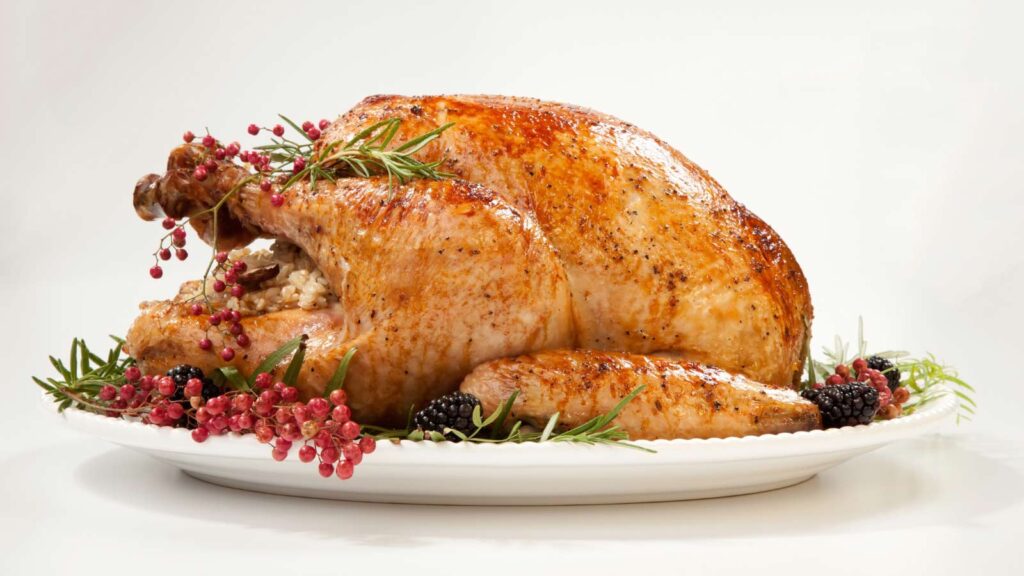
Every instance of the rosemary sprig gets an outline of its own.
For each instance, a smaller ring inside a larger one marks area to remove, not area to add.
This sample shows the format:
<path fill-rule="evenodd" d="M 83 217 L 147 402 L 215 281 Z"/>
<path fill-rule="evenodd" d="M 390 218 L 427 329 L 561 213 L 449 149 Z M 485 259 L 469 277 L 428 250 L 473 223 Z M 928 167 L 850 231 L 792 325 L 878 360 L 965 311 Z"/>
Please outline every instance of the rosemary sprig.
<path fill-rule="evenodd" d="M 264 153 L 269 154 L 272 162 L 271 175 L 276 176 L 285 175 L 287 179 L 281 189 L 286 190 L 297 182 L 309 179 L 311 187 L 319 180 L 333 181 L 337 178 L 345 176 L 370 177 L 376 175 L 387 175 L 390 184 L 397 180 L 400 184 L 418 178 L 439 179 L 451 177 L 451 174 L 438 170 L 444 160 L 423 163 L 412 156 L 455 124 L 448 123 L 416 137 L 394 148 L 389 148 L 401 125 L 401 118 L 390 118 L 368 127 L 346 142 L 334 141 L 317 151 L 313 140 L 289 118 L 279 115 L 284 121 L 301 135 L 304 141 L 300 142 L 284 137 L 273 137 L 271 144 L 254 147 Z"/>
<path fill-rule="evenodd" d="M 409 425 L 404 429 L 389 429 L 364 425 L 364 429 L 373 432 L 376 438 L 381 439 L 420 441 L 429 440 L 437 442 L 447 440 L 446 435 L 453 436 L 464 442 L 477 443 L 489 443 L 564 442 L 593 445 L 601 444 L 626 447 L 651 452 L 655 450 L 628 442 L 628 434 L 617 425 L 610 425 L 615 418 L 646 386 L 640 385 L 623 398 L 609 411 L 571 429 L 555 433 L 561 415 L 557 412 L 550 417 L 543 430 L 538 431 L 526 428 L 520 419 L 506 429 L 505 423 L 519 392 L 515 391 L 484 420 L 479 405 L 473 410 L 472 419 L 475 429 L 469 434 L 446 427 L 443 432 L 414 429 Z"/>
<path fill-rule="evenodd" d="M 73 338 L 68 363 L 51 355 L 49 359 L 60 378 L 41 378 L 33 376 L 32 380 L 53 398 L 61 412 L 73 405 L 77 408 L 94 412 L 110 410 L 92 401 L 99 393 L 101 388 L 108 384 L 117 386 L 125 382 L 124 373 L 126 368 L 135 364 L 135 360 L 123 354 L 124 339 L 111 335 L 115 345 L 103 358 L 90 350 L 83 339 Z"/>
<path fill-rule="evenodd" d="M 903 415 L 910 415 L 929 403 L 943 396 L 946 388 L 959 399 L 958 421 L 971 419 L 977 406 L 973 396 L 975 389 L 959 377 L 958 372 L 953 368 L 940 362 L 930 353 L 922 357 L 915 357 L 905 351 L 889 351 L 871 352 L 864 337 L 863 320 L 858 321 L 858 333 L 855 352 L 851 354 L 849 345 L 836 335 L 832 348 L 823 347 L 824 360 L 815 360 L 809 357 L 805 372 L 806 376 L 805 385 L 810 385 L 834 372 L 837 365 L 846 364 L 858 357 L 863 358 L 877 356 L 890 360 L 901 375 L 901 385 L 906 386 L 910 393 L 910 400 L 903 405 Z"/>

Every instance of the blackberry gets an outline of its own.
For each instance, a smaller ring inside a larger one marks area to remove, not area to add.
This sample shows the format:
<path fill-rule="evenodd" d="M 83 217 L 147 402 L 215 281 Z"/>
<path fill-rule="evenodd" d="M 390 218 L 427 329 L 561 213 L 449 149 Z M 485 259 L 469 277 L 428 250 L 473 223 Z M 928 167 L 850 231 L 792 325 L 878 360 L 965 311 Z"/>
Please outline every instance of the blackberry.
<path fill-rule="evenodd" d="M 170 400 L 178 402 L 186 411 L 185 428 L 194 429 L 198 424 L 190 410 L 191 406 L 188 399 L 184 397 L 184 386 L 192 378 L 197 378 L 204 382 L 201 395 L 204 401 L 222 394 L 222 390 L 214 384 L 212 380 L 206 377 L 202 370 L 197 367 L 181 363 L 170 370 L 165 374 L 174 380 L 176 386 L 175 391 Z"/>
<path fill-rule="evenodd" d="M 827 385 L 819 389 L 807 389 L 800 394 L 818 406 L 822 417 L 822 423 L 825 428 L 831 428 L 870 423 L 879 409 L 880 404 L 878 391 L 866 384 L 858 382 L 854 382 L 846 384 Z"/>
<path fill-rule="evenodd" d="M 187 364 L 181 364 L 168 371 L 166 375 L 171 377 L 175 381 L 176 387 L 172 400 L 184 400 L 184 388 L 186 383 L 193 378 L 197 378 L 203 382 L 203 386 L 201 395 L 204 400 L 209 400 L 209 399 L 222 394 L 221 388 L 215 385 L 211 379 L 207 378 L 201 369 Z"/>
<path fill-rule="evenodd" d="M 480 400 L 471 394 L 456 391 L 442 396 L 433 400 L 424 408 L 416 413 L 413 420 L 419 430 L 441 432 L 446 428 L 457 430 L 465 434 L 471 434 L 476 428 L 472 421 L 472 415 L 475 407 L 480 406 Z M 449 434 L 445 437 L 450 440 L 456 440 L 459 438 L 453 434 Z"/>
<path fill-rule="evenodd" d="M 887 359 L 877 356 L 872 356 L 867 359 L 867 367 L 883 373 L 887 380 L 888 386 L 891 391 L 895 391 L 900 385 L 901 376 L 900 371 L 896 368 L 892 362 Z"/>

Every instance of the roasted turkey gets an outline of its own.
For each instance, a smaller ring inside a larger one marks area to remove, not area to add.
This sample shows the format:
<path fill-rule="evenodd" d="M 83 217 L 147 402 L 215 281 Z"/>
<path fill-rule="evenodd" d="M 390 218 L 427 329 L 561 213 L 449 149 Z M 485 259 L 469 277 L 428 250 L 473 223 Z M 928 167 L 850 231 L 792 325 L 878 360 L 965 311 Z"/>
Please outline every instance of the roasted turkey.
<path fill-rule="evenodd" d="M 596 400 L 579 405 L 580 418 L 643 382 L 658 384 L 640 396 L 629 427 L 636 437 L 700 437 L 804 429 L 817 426 L 807 404 L 795 394 L 769 388 L 792 388 L 800 376 L 812 311 L 806 281 L 790 250 L 769 226 L 736 202 L 704 171 L 654 136 L 631 125 L 587 109 L 526 99 L 488 96 L 372 97 L 365 100 L 325 129 L 320 146 L 348 138 L 381 119 L 399 117 L 403 122 L 396 142 L 452 121 L 456 125 L 417 154 L 424 160 L 439 160 L 455 178 L 392 183 L 386 178 L 347 178 L 294 185 L 284 206 L 276 208 L 254 183 L 240 186 L 218 213 L 218 248 L 236 248 L 264 236 L 297 245 L 320 269 L 337 301 L 320 310 L 281 310 L 242 319 L 255 344 L 231 362 L 248 372 L 271 350 L 302 332 L 310 336 L 302 392 L 317 395 L 348 348 L 358 346 L 346 383 L 355 417 L 378 424 L 404 424 L 410 408 L 457 387 L 478 366 L 462 388 L 480 392 L 488 402 L 494 391 L 520 387 L 524 418 L 541 419 L 581 390 L 584 374 L 570 367 L 587 368 L 600 351 L 613 352 L 614 380 L 600 379 Z M 135 205 L 140 216 L 150 219 L 166 214 L 180 219 L 212 206 L 249 174 L 241 167 L 225 162 L 202 183 L 192 177 L 199 148 L 187 144 L 172 151 L 166 174 L 144 176 L 135 187 Z M 147 304 L 127 335 L 127 349 L 151 373 L 183 362 L 209 369 L 223 362 L 194 345 L 206 319 L 189 315 L 183 296 Z M 731 407 L 728 416 L 707 417 L 707 401 Z M 212 239 L 210 218 L 191 219 L 203 238 Z M 656 382 L 658 369 L 677 375 Z M 655 402 L 660 406 L 657 418 L 646 418 Z"/>

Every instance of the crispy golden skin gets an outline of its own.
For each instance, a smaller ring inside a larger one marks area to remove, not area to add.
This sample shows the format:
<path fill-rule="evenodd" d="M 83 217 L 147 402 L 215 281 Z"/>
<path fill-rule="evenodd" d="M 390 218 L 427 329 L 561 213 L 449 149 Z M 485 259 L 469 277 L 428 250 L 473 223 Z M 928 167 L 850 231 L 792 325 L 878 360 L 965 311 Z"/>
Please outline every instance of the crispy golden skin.
<path fill-rule="evenodd" d="M 444 168 L 459 177 L 488 186 L 525 213 L 532 215 L 557 253 L 571 285 L 575 347 L 646 353 L 671 351 L 691 360 L 709 363 L 771 385 L 792 386 L 802 373 L 805 333 L 813 312 L 803 273 L 787 246 L 769 226 L 734 200 L 715 180 L 677 151 L 649 133 L 612 117 L 582 108 L 521 98 L 489 96 L 445 96 L 427 97 L 373 96 L 363 101 L 328 128 L 321 144 L 345 138 L 384 118 L 398 117 L 404 121 L 397 142 L 451 121 L 456 125 L 419 155 L 427 160 L 447 158 Z"/>
<path fill-rule="evenodd" d="M 614 422 L 635 439 L 678 438 L 717 438 L 818 429 L 821 425 L 818 408 L 794 391 L 768 387 L 745 378 L 699 364 L 641 355 L 586 350 L 578 351 L 557 350 L 492 361 L 479 366 L 465 380 L 459 389 L 481 398 L 484 414 L 494 411 L 514 390 L 520 391 L 511 410 L 511 416 L 541 428 L 556 411 L 563 426 L 574 427 L 610 410 L 636 387 L 644 385 L 644 390 L 624 408 Z"/>

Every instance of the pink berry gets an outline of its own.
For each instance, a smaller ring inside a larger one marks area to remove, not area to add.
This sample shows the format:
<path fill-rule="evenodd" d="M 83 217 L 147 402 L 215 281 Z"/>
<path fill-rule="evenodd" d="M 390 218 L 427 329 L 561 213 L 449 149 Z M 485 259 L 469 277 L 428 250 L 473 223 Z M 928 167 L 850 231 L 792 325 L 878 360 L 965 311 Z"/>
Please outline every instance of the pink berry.
<path fill-rule="evenodd" d="M 369 454 L 374 452 L 376 447 L 376 440 L 371 436 L 365 436 L 359 440 L 359 444 L 360 450 L 365 454 Z"/>
<path fill-rule="evenodd" d="M 220 324 L 223 318 L 218 313 L 214 313 L 208 317 L 208 321 L 211 325 L 216 326 Z"/>
<path fill-rule="evenodd" d="M 232 286 L 230 291 L 232 295 L 237 298 L 241 298 L 245 293 L 245 289 L 241 284 L 236 284 Z"/>
<path fill-rule="evenodd" d="M 173 395 L 176 389 L 176 384 L 170 376 L 162 376 L 157 383 L 157 390 L 161 395 L 169 397 Z"/>
<path fill-rule="evenodd" d="M 197 427 L 191 431 L 191 436 L 194 441 L 201 443 L 207 440 L 210 434 L 208 429 L 204 427 Z"/>
<path fill-rule="evenodd" d="M 330 125 L 329 121 L 325 119 L 321 119 L 318 124 L 320 130 L 324 130 Z"/>
<path fill-rule="evenodd" d="M 226 155 L 226 151 L 222 148 L 217 148 L 214 152 L 214 158 L 217 160 L 222 160 L 224 159 Z"/>
<path fill-rule="evenodd" d="M 195 316 L 203 315 L 204 309 L 202 305 L 197 303 L 193 303 L 190 307 L 190 313 Z"/>
<path fill-rule="evenodd" d="M 328 430 L 321 430 L 315 434 L 314 439 L 316 446 L 322 449 L 331 446 L 333 442 L 331 434 Z"/>
<path fill-rule="evenodd" d="M 170 249 L 166 248 L 161 248 L 158 253 L 158 257 L 162 260 L 166 261 L 171 258 L 171 253 Z"/>
<path fill-rule="evenodd" d="M 195 136 L 191 131 L 186 131 L 183 135 L 183 139 L 185 143 L 190 143 L 194 140 Z"/>
<path fill-rule="evenodd" d="M 245 412 L 239 415 L 239 425 L 242 430 L 248 430 L 252 428 L 254 421 L 252 416 L 250 412 Z"/>
<path fill-rule="evenodd" d="M 155 279 L 161 278 L 163 274 L 162 268 L 158 265 L 154 265 L 154 266 L 150 268 L 149 272 L 151 277 Z"/>
<path fill-rule="evenodd" d="M 141 379 L 142 375 L 141 370 L 136 366 L 130 366 L 125 369 L 124 376 L 126 381 L 132 383 L 137 382 Z"/>
<path fill-rule="evenodd" d="M 316 140 L 320 138 L 321 134 L 319 129 L 315 127 L 311 127 L 307 132 L 308 137 L 312 140 Z"/>
<path fill-rule="evenodd" d="M 302 123 L 301 127 L 304 132 L 308 132 L 308 130 L 314 126 L 313 123 L 307 120 Z"/>
<path fill-rule="evenodd" d="M 232 322 L 240 322 L 241 318 L 241 314 L 238 310 L 233 309 L 223 312 L 227 315 L 226 317 Z"/>
<path fill-rule="evenodd" d="M 284 126 L 282 126 L 278 124 L 273 127 L 272 131 L 274 135 L 279 137 L 283 136 L 283 135 L 285 131 L 283 127 Z"/>
<path fill-rule="evenodd" d="M 217 171 L 218 165 L 215 160 L 211 158 L 207 160 L 203 163 L 208 172 L 212 173 Z"/>
<path fill-rule="evenodd" d="M 298 398 L 298 392 L 297 388 L 290 386 L 285 386 L 281 391 L 281 400 L 284 402 L 295 402 Z"/>
<path fill-rule="evenodd" d="M 264 180 L 260 183 L 260 187 L 261 191 L 265 192 L 269 192 L 271 190 L 272 186 L 271 182 L 268 180 Z"/>
<path fill-rule="evenodd" d="M 234 284 L 237 280 L 237 274 L 233 269 L 229 269 L 224 275 L 224 281 L 228 284 Z"/>
<path fill-rule="evenodd" d="M 280 194 L 275 193 L 270 196 L 270 202 L 273 207 L 281 207 L 284 203 L 284 197 Z"/>
<path fill-rule="evenodd" d="M 193 174 L 194 178 L 199 181 L 203 181 L 207 178 L 208 172 L 207 168 L 203 165 L 195 167 Z"/>
<path fill-rule="evenodd" d="M 176 225 L 176 220 L 173 218 L 168 216 L 163 219 L 162 224 L 162 228 L 169 230 L 173 229 Z"/>
<path fill-rule="evenodd" d="M 188 255 L 188 253 L 185 249 L 181 248 L 179 248 L 175 251 L 175 255 L 179 261 L 183 261 L 187 259 Z"/>
<path fill-rule="evenodd" d="M 333 447 L 329 447 L 322 449 L 321 454 L 320 453 L 322 459 L 327 462 L 335 462 L 339 460 L 340 456 L 338 450 Z"/>
<path fill-rule="evenodd" d="M 292 448 L 293 444 L 291 441 L 285 438 L 278 438 L 275 442 L 275 447 L 286 452 Z"/>
<path fill-rule="evenodd" d="M 219 293 L 224 291 L 226 289 L 226 285 L 224 281 L 220 280 L 214 280 L 213 287 L 214 291 Z"/>
<path fill-rule="evenodd" d="M 242 334 L 244 330 L 240 323 L 232 323 L 229 327 L 229 331 L 232 335 L 236 336 Z"/>
<path fill-rule="evenodd" d="M 359 436 L 360 428 L 356 422 L 349 420 L 340 426 L 339 433 L 341 437 L 347 440 L 352 440 Z"/>
<path fill-rule="evenodd" d="M 347 403 L 347 393 L 341 388 L 334 390 L 330 393 L 329 398 L 332 405 L 339 406 Z"/>
<path fill-rule="evenodd" d="M 184 414 L 184 408 L 178 403 L 175 402 L 168 405 L 166 410 L 168 418 L 173 421 L 181 418 Z"/>
<path fill-rule="evenodd" d="M 199 348 L 203 350 L 210 350 L 212 347 L 212 341 L 208 338 L 202 338 L 198 343 Z"/>
<path fill-rule="evenodd" d="M 293 161 L 294 171 L 297 172 L 302 171 L 306 166 L 306 160 L 302 157 L 298 157 Z"/>
<path fill-rule="evenodd" d="M 354 472 L 354 466 L 351 462 L 343 461 L 337 465 L 336 469 L 336 473 L 339 478 L 343 480 L 346 480 L 352 477 Z"/>
<path fill-rule="evenodd" d="M 224 151 L 228 157 L 233 157 L 239 154 L 240 148 L 240 144 L 237 142 L 231 142 Z"/>
<path fill-rule="evenodd" d="M 288 453 L 285 451 L 277 449 L 273 449 L 272 452 L 272 457 L 277 461 L 282 461 L 286 459 Z"/>
<path fill-rule="evenodd" d="M 259 441 L 263 443 L 268 443 L 272 439 L 274 434 L 272 428 L 264 424 L 258 424 L 254 429 L 254 433 Z"/>
<path fill-rule="evenodd" d="M 331 410 L 329 402 L 325 399 L 321 397 L 315 397 L 308 401 L 307 406 L 314 418 L 321 419 L 325 418 Z"/>
<path fill-rule="evenodd" d="M 327 478 L 333 475 L 335 471 L 335 468 L 333 464 L 326 462 L 321 462 L 318 467 L 318 472 L 322 477 Z"/>
<path fill-rule="evenodd" d="M 230 347 L 225 347 L 220 354 L 221 358 L 225 361 L 231 361 L 235 355 L 235 351 Z"/>
<path fill-rule="evenodd" d="M 255 381 L 255 386 L 259 389 L 265 389 L 269 387 L 272 382 L 272 378 L 271 374 L 264 372 L 257 374 Z"/>
<path fill-rule="evenodd" d="M 206 404 L 207 411 L 214 416 L 218 416 L 224 413 L 227 408 L 228 403 L 226 398 L 222 396 L 218 396 L 210 399 Z"/>
<path fill-rule="evenodd" d="M 227 252 L 222 251 L 216 253 L 215 258 L 217 262 L 222 264 L 226 262 L 228 258 L 228 256 Z"/>
<path fill-rule="evenodd" d="M 156 384 L 156 381 L 154 377 L 149 375 L 145 375 L 140 378 L 139 382 L 139 386 L 140 390 L 147 393 L 154 389 Z"/>
<path fill-rule="evenodd" d="M 203 137 L 202 142 L 203 146 L 210 148 L 214 148 L 216 144 L 216 140 L 211 135 L 207 135 Z"/>
<path fill-rule="evenodd" d="M 343 444 L 342 453 L 346 459 L 353 461 L 353 463 L 358 463 L 357 459 L 361 460 L 362 454 L 361 447 L 356 443 L 351 442 Z"/>
<path fill-rule="evenodd" d="M 247 129 L 247 130 L 250 135 L 254 135 L 254 136 L 258 134 L 260 130 L 259 126 L 255 124 L 250 124 Z"/>
<path fill-rule="evenodd" d="M 251 340 L 247 334 L 241 333 L 236 338 L 236 342 L 240 347 L 244 348 L 248 348 L 251 344 Z"/>
<path fill-rule="evenodd" d="M 333 408 L 331 415 L 332 420 L 341 424 L 350 421 L 351 417 L 351 409 L 346 405 L 338 405 Z"/>
<path fill-rule="evenodd" d="M 117 394 L 117 389 L 112 385 L 107 384 L 101 387 L 99 395 L 101 400 L 108 401 L 113 400 Z"/>
<path fill-rule="evenodd" d="M 190 398 L 196 396 L 201 396 L 203 387 L 203 381 L 197 378 L 190 378 L 186 383 L 183 389 L 183 393 L 186 398 Z"/>
<path fill-rule="evenodd" d="M 241 394 L 234 397 L 231 402 L 232 409 L 238 412 L 247 412 L 252 406 L 254 401 L 252 396 L 248 394 Z"/>
<path fill-rule="evenodd" d="M 200 424 L 204 424 L 210 421 L 213 417 L 205 406 L 204 406 L 197 409 L 195 416 L 195 418 Z"/>
<path fill-rule="evenodd" d="M 353 453 L 351 458 L 346 457 L 346 462 L 350 462 L 354 465 L 357 465 L 361 463 L 363 457 L 363 453 L 357 447 Z"/>
<path fill-rule="evenodd" d="M 314 460 L 316 456 L 316 451 L 314 447 L 309 445 L 304 445 L 298 452 L 298 456 L 301 462 L 308 463 Z"/>

